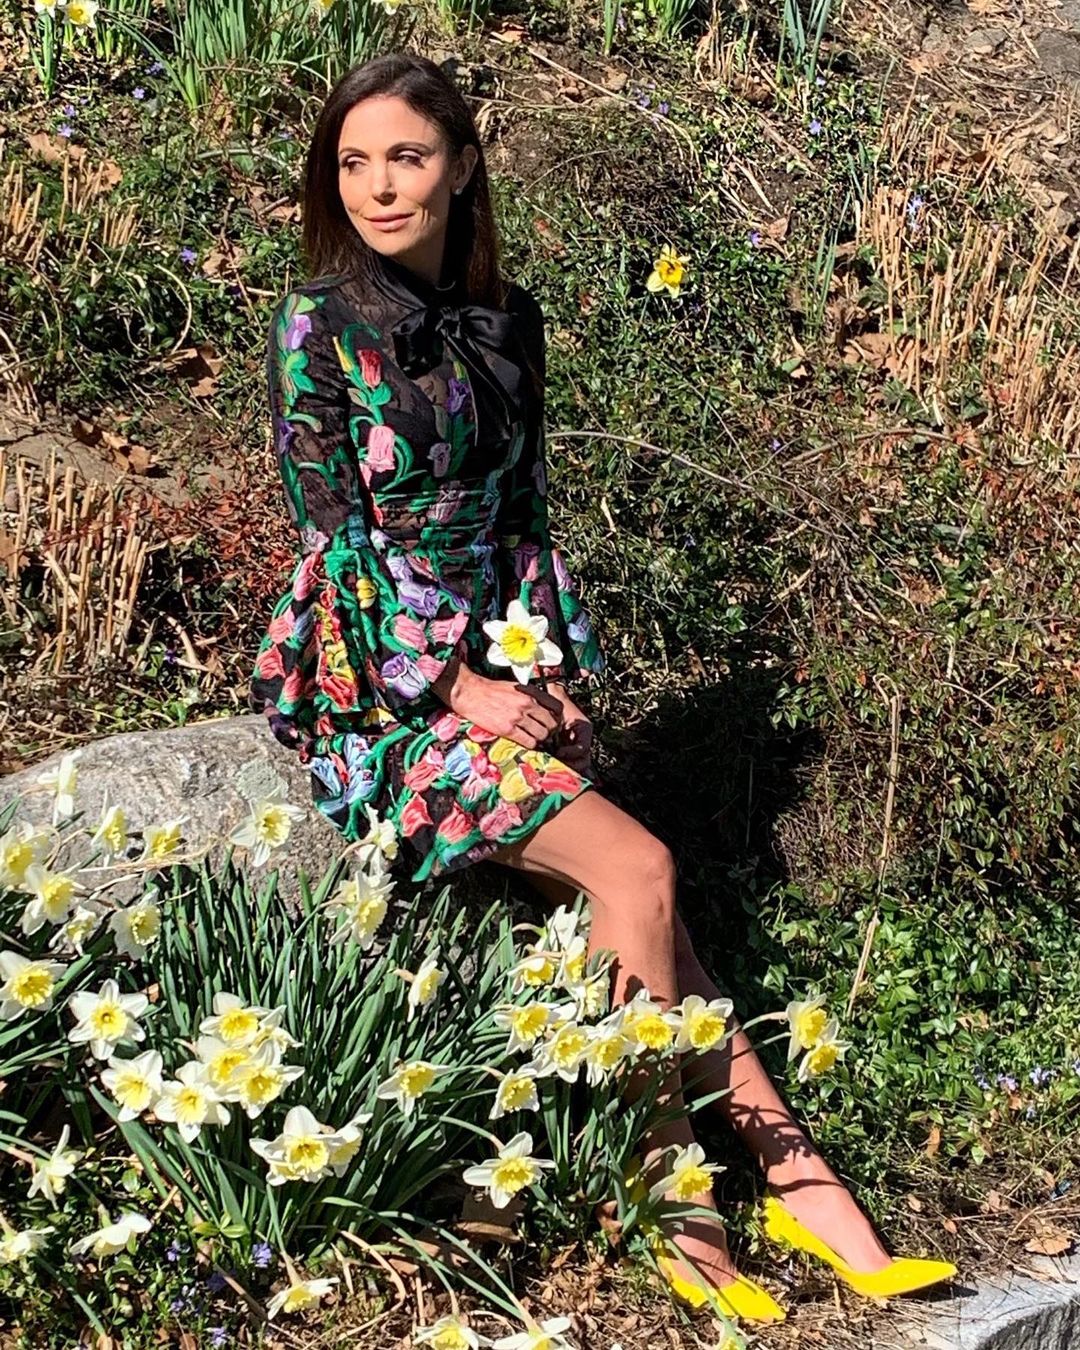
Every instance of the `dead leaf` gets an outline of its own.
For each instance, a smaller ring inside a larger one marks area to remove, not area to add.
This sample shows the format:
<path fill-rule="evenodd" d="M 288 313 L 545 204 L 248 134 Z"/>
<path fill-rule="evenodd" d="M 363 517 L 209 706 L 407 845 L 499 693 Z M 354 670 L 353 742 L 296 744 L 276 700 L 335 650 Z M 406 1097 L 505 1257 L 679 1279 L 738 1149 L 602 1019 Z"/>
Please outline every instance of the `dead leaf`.
<path fill-rule="evenodd" d="M 60 164 L 66 159 L 77 162 L 83 159 L 87 153 L 85 147 L 72 143 L 65 138 L 51 136 L 44 131 L 28 136 L 27 141 L 31 152 L 48 163 Z"/>
<path fill-rule="evenodd" d="M 490 30 L 490 35 L 500 42 L 511 44 L 516 44 L 525 40 L 528 35 L 528 30 L 521 25 L 510 23 L 499 28 Z"/>
<path fill-rule="evenodd" d="M 190 391 L 194 397 L 210 397 L 216 390 L 216 381 L 225 359 L 219 356 L 209 344 L 203 344 L 197 347 L 183 349 L 162 363 L 163 368 L 174 370 L 189 382 Z"/>
<path fill-rule="evenodd" d="M 625 87 L 628 81 L 628 73 L 615 67 L 608 67 L 605 71 L 603 77 L 600 81 L 604 88 L 614 92 L 619 92 Z"/>
<path fill-rule="evenodd" d="M 1074 1241 L 1074 1237 L 1063 1229 L 1052 1227 L 1044 1230 L 1037 1236 L 1029 1240 L 1025 1245 L 1024 1250 L 1030 1253 L 1051 1256 L 1059 1256 L 1070 1250 Z"/>
<path fill-rule="evenodd" d="M 920 1213 L 924 1210 L 924 1203 L 920 1198 L 913 1194 L 909 1194 L 906 1198 L 906 1203 L 913 1212 Z"/>
<path fill-rule="evenodd" d="M 958 1233 L 958 1226 L 954 1220 L 950 1218 L 946 1218 L 942 1220 L 942 1227 L 949 1233 L 954 1235 Z"/>
<path fill-rule="evenodd" d="M 942 1140 L 942 1129 L 936 1124 L 931 1127 L 925 1150 L 927 1157 L 934 1157 L 939 1151 Z"/>
<path fill-rule="evenodd" d="M 790 210 L 785 214 L 762 228 L 761 233 L 767 237 L 777 242 L 783 241 L 786 237 L 788 232 L 791 214 Z"/>

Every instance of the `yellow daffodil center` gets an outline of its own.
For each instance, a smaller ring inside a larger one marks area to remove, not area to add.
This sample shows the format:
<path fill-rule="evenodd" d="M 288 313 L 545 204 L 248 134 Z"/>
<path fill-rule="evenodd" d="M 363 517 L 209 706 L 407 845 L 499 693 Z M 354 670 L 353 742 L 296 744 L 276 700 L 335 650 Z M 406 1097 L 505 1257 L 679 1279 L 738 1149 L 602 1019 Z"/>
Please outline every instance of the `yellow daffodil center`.
<path fill-rule="evenodd" d="M 417 1000 L 422 1004 L 426 1004 L 434 995 L 440 986 L 441 974 L 438 970 L 429 970 L 417 980 L 415 985 Z"/>
<path fill-rule="evenodd" d="M 531 1043 L 543 1031 L 547 1024 L 547 1010 L 541 1005 L 533 1005 L 518 1010 L 512 1016 L 511 1026 L 517 1039 Z"/>
<path fill-rule="evenodd" d="M 126 1028 L 127 1016 L 123 1009 L 116 1003 L 102 1002 L 94 1009 L 89 1020 L 95 1034 L 95 1038 L 107 1040 L 120 1037 Z"/>
<path fill-rule="evenodd" d="M 27 869 L 33 861 L 34 855 L 33 849 L 28 841 L 15 841 L 0 848 L 0 859 L 5 870 L 12 874 L 13 880 L 17 883 L 22 880 Z"/>
<path fill-rule="evenodd" d="M 586 961 L 586 955 L 584 951 L 579 954 L 568 959 L 565 966 L 567 981 L 573 983 L 580 983 L 584 977 Z"/>
<path fill-rule="evenodd" d="M 72 945 L 77 946 L 81 945 L 97 926 L 98 918 L 93 912 L 87 912 L 84 916 L 71 919 L 64 927 L 64 932 L 67 939 Z"/>
<path fill-rule="evenodd" d="M 114 1094 L 117 1100 L 128 1109 L 141 1112 L 148 1108 L 154 1091 L 147 1079 L 136 1071 L 121 1072 L 115 1081 Z"/>
<path fill-rule="evenodd" d="M 793 1030 L 796 1038 L 802 1048 L 809 1049 L 816 1044 L 825 1028 L 828 1020 L 826 1012 L 822 1007 L 801 1011 L 795 1019 Z"/>
<path fill-rule="evenodd" d="M 399 1075 L 399 1081 L 402 1092 L 407 1096 L 414 1098 L 420 1096 L 431 1084 L 435 1075 L 434 1070 L 427 1065 L 415 1065 L 404 1068 Z"/>
<path fill-rule="evenodd" d="M 48 970 L 39 966 L 29 965 L 18 972 L 11 981 L 10 990 L 12 998 L 24 1007 L 33 1008 L 40 1006 L 49 998 L 54 986 L 54 981 Z"/>
<path fill-rule="evenodd" d="M 684 267 L 675 256 L 663 256 L 656 262 L 656 269 L 661 280 L 666 285 L 680 285 L 684 272 Z"/>
<path fill-rule="evenodd" d="M 222 1015 L 220 1023 L 220 1034 L 222 1039 L 228 1042 L 234 1042 L 250 1039 L 258 1029 L 259 1015 L 247 1008 L 235 1008 L 228 1011 Z"/>
<path fill-rule="evenodd" d="M 533 1085 L 531 1079 L 512 1077 L 505 1078 L 501 1086 L 500 1091 L 501 1103 L 506 1111 L 515 1111 L 522 1108 L 531 1098 L 533 1090 Z"/>
<path fill-rule="evenodd" d="M 825 1073 L 832 1069 L 838 1060 L 838 1049 L 833 1043 L 826 1043 L 810 1051 L 807 1065 L 809 1073 L 814 1077 Z"/>
<path fill-rule="evenodd" d="M 316 1171 L 326 1166 L 329 1160 L 329 1151 L 325 1143 L 316 1136 L 300 1136 L 289 1141 L 286 1147 L 287 1164 L 299 1171 Z"/>
<path fill-rule="evenodd" d="M 282 1088 L 281 1073 L 272 1068 L 251 1070 L 243 1079 L 243 1092 L 245 1100 L 255 1104 L 264 1104 L 274 1099 Z"/>
<path fill-rule="evenodd" d="M 283 1304 L 283 1310 L 287 1312 L 293 1312 L 309 1306 L 318 1300 L 301 1285 L 291 1288 Z"/>
<path fill-rule="evenodd" d="M 209 1076 L 216 1087 L 222 1087 L 229 1081 L 234 1071 L 242 1065 L 247 1058 L 246 1052 L 239 1049 L 229 1049 L 218 1053 L 208 1064 Z"/>
<path fill-rule="evenodd" d="M 160 931 L 160 920 L 158 912 L 154 909 L 148 906 L 135 910 L 130 919 L 130 929 L 131 935 L 135 942 L 141 945 L 146 945 L 156 939 Z"/>
<path fill-rule="evenodd" d="M 102 831 L 102 839 L 112 852 L 120 852 L 126 844 L 126 823 L 122 814 L 116 814 L 104 827 Z"/>
<path fill-rule="evenodd" d="M 498 1161 L 492 1169 L 492 1182 L 501 1190 L 511 1195 L 532 1184 L 537 1174 L 537 1167 L 531 1159 L 523 1158 L 509 1158 Z"/>
<path fill-rule="evenodd" d="M 179 846 L 181 835 L 181 828 L 178 824 L 157 831 L 153 837 L 149 853 L 150 857 L 154 859 L 160 859 L 175 851 Z M 70 14 L 70 4 L 66 13 Z"/>
<path fill-rule="evenodd" d="M 666 1048 L 671 1042 L 673 1035 L 672 1027 L 658 1013 L 643 1013 L 630 1019 L 634 1036 L 649 1049 L 658 1050 Z"/>
<path fill-rule="evenodd" d="M 593 1061 L 598 1067 L 606 1070 L 611 1069 L 619 1061 L 626 1047 L 626 1041 L 620 1036 L 612 1036 L 593 1043 L 591 1053 Z"/>
<path fill-rule="evenodd" d="M 722 1039 L 726 1030 L 726 1020 L 713 1011 L 704 1011 L 693 1015 L 689 1020 L 687 1031 L 690 1042 L 696 1049 L 705 1050 L 710 1049 Z"/>
<path fill-rule="evenodd" d="M 206 1103 L 205 1094 L 196 1086 L 186 1085 L 176 1094 L 175 1105 L 176 1118 L 178 1122 L 188 1124 L 200 1122 L 205 1117 Z"/>
<path fill-rule="evenodd" d="M 256 835 L 272 846 L 278 846 L 285 842 L 290 831 L 291 819 L 279 804 L 263 804 L 256 821 Z"/>
<path fill-rule="evenodd" d="M 65 914 L 74 893 L 74 884 L 70 878 L 61 874 L 56 874 L 48 877 L 43 884 L 40 893 L 41 900 L 47 914 L 62 918 Z"/>
<path fill-rule="evenodd" d="M 88 26 L 92 20 L 92 12 L 87 5 L 80 0 L 69 0 L 64 11 L 68 21 L 77 26 Z"/>
<path fill-rule="evenodd" d="M 568 1026 L 556 1033 L 550 1044 L 550 1055 L 553 1062 L 560 1067 L 570 1067 L 585 1051 L 588 1045 L 588 1034 L 579 1028 Z"/>
<path fill-rule="evenodd" d="M 687 1166 L 678 1171 L 673 1178 L 672 1192 L 679 1201 L 687 1202 L 709 1189 L 711 1184 L 710 1174 L 703 1168 L 699 1166 Z"/>
<path fill-rule="evenodd" d="M 461 1328 L 457 1326 L 448 1326 L 439 1331 L 430 1342 L 435 1350 L 470 1350 L 469 1342 Z"/>
<path fill-rule="evenodd" d="M 539 957 L 531 959 L 529 964 L 523 968 L 521 974 L 523 982 L 530 987 L 539 987 L 551 982 L 555 977 L 557 969 L 554 959 L 549 957 Z"/>
<path fill-rule="evenodd" d="M 539 645 L 532 631 L 526 627 L 509 623 L 500 638 L 500 646 L 513 665 L 527 665 L 536 661 L 539 650 Z"/>

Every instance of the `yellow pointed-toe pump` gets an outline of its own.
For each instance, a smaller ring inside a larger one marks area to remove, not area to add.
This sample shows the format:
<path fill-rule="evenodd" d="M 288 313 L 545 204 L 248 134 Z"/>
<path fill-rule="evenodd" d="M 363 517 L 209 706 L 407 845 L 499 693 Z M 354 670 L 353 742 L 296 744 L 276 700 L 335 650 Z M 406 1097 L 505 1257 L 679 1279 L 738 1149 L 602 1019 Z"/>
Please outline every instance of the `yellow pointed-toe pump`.
<path fill-rule="evenodd" d="M 655 1257 L 660 1274 L 673 1293 L 693 1308 L 712 1306 L 732 1320 L 751 1322 L 773 1322 L 785 1320 L 786 1312 L 764 1288 L 739 1273 L 732 1282 L 721 1286 L 713 1284 L 695 1273 L 695 1279 L 688 1279 L 676 1271 L 674 1260 L 665 1253 L 666 1241 L 659 1227 L 652 1220 L 642 1220 L 641 1226 Z M 647 1196 L 647 1188 L 641 1174 L 641 1158 L 635 1157 L 630 1163 L 625 1176 L 631 1202 L 639 1203 Z"/>
<path fill-rule="evenodd" d="M 953 1264 L 941 1261 L 909 1258 L 893 1258 L 890 1265 L 873 1272 L 861 1272 L 854 1269 L 793 1216 L 782 1204 L 776 1193 L 766 1192 L 763 1207 L 766 1234 L 773 1242 L 809 1253 L 827 1263 L 845 1283 L 861 1295 L 883 1299 L 911 1292 L 953 1278 L 957 1272 Z"/>

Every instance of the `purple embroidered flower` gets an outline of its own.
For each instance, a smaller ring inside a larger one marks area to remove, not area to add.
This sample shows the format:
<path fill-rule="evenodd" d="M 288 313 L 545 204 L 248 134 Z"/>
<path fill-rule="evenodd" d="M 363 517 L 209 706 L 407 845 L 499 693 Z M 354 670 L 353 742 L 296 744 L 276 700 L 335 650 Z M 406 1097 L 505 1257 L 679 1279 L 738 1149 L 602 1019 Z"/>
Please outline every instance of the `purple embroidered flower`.
<path fill-rule="evenodd" d="M 413 579 L 407 579 L 399 584 L 398 595 L 401 602 L 422 617 L 431 618 L 437 616 L 440 605 L 440 595 L 437 587 L 423 584 Z"/>
<path fill-rule="evenodd" d="M 448 391 L 446 403 L 446 411 L 453 415 L 463 411 L 470 402 L 470 392 L 468 384 L 452 376 L 448 382 Z"/>
<path fill-rule="evenodd" d="M 406 699 L 417 698 L 428 686 L 428 682 L 413 660 L 404 653 L 397 653 L 383 664 L 380 673 L 387 686 Z"/>
<path fill-rule="evenodd" d="M 294 351 L 299 349 L 311 331 L 311 319 L 307 313 L 295 313 L 291 318 L 284 334 L 284 345 L 287 350 Z"/>
<path fill-rule="evenodd" d="M 436 478 L 445 476 L 449 468 L 451 448 L 444 440 L 434 444 L 429 452 L 429 457 L 432 461 L 433 469 L 433 474 Z"/>

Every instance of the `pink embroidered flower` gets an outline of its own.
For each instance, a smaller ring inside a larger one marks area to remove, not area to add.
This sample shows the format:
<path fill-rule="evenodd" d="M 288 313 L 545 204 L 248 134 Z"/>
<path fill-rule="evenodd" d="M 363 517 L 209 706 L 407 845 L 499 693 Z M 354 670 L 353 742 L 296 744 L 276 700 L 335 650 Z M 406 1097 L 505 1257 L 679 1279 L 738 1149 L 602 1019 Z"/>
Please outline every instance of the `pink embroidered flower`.
<path fill-rule="evenodd" d="M 255 665 L 255 674 L 261 678 L 285 677 L 285 673 L 281 651 L 277 646 L 270 645 L 258 655 Z"/>
<path fill-rule="evenodd" d="M 542 774 L 539 781 L 540 790 L 545 793 L 558 793 L 568 795 L 574 795 L 580 790 L 583 780 L 579 774 L 564 766 L 557 769 L 550 769 Z"/>
<path fill-rule="evenodd" d="M 481 776 L 473 772 L 464 780 L 459 789 L 459 798 L 468 805 L 474 804 L 487 795 L 490 789 L 488 782 Z"/>
<path fill-rule="evenodd" d="M 303 600 L 322 583 L 322 578 L 320 566 L 322 559 L 322 554 L 316 550 L 304 556 L 293 580 L 292 587 L 293 595 L 299 600 Z"/>
<path fill-rule="evenodd" d="M 368 387 L 374 389 L 382 382 L 382 357 L 379 351 L 372 349 L 361 349 L 359 355 L 362 377 Z"/>
<path fill-rule="evenodd" d="M 436 722 L 432 725 L 431 729 L 438 739 L 443 742 L 451 742 L 457 737 L 463 725 L 462 721 L 450 711 L 439 716 Z"/>
<path fill-rule="evenodd" d="M 286 608 L 282 613 L 271 619 L 268 628 L 268 633 L 272 642 L 277 643 L 283 642 L 291 636 L 295 627 L 295 616 L 291 608 Z"/>
<path fill-rule="evenodd" d="M 409 837 L 416 833 L 425 826 L 433 824 L 425 799 L 421 796 L 415 794 L 408 801 L 402 811 L 400 818 L 400 827 L 402 835 Z"/>
<path fill-rule="evenodd" d="M 297 666 L 285 679 L 280 700 L 285 704 L 292 705 L 298 703 L 305 693 L 305 684 L 302 670 Z"/>
<path fill-rule="evenodd" d="M 423 623 L 405 613 L 400 613 L 395 616 L 393 623 L 393 632 L 396 639 L 419 654 L 427 649 L 427 639 Z"/>
<path fill-rule="evenodd" d="M 436 832 L 438 837 L 449 843 L 459 843 L 470 835 L 475 828 L 472 819 L 455 801 L 447 815 L 440 823 Z"/>
<path fill-rule="evenodd" d="M 520 824 L 522 820 L 522 814 L 519 806 L 515 803 L 502 801 L 490 812 L 480 818 L 478 825 L 485 838 L 491 840 L 496 839 L 512 828 Z"/>
<path fill-rule="evenodd" d="M 468 622 L 468 613 L 464 611 L 457 611 L 452 618 L 432 620 L 428 627 L 432 640 L 442 645 L 456 643 L 466 629 Z"/>
<path fill-rule="evenodd" d="M 444 772 L 441 753 L 437 763 L 425 755 L 421 760 L 411 766 L 403 776 L 403 783 L 414 792 L 422 792 L 429 788 Z"/>
<path fill-rule="evenodd" d="M 425 652 L 416 660 L 416 666 L 429 682 L 433 682 L 438 679 L 445 667 L 446 662 L 438 659 L 429 653 Z"/>
<path fill-rule="evenodd" d="M 394 453 L 395 434 L 393 428 L 386 424 L 376 424 L 371 427 L 368 433 L 366 462 L 373 471 L 393 470 L 395 466 Z"/>

